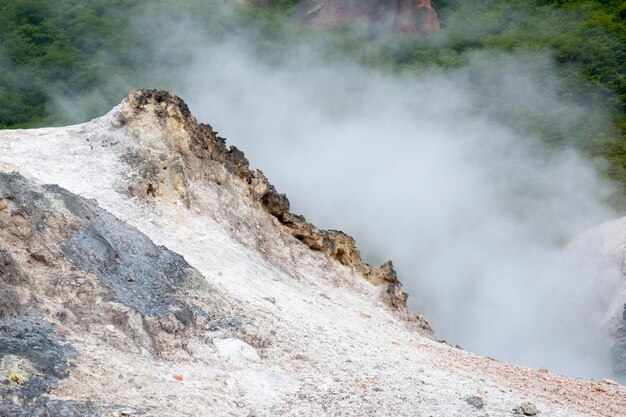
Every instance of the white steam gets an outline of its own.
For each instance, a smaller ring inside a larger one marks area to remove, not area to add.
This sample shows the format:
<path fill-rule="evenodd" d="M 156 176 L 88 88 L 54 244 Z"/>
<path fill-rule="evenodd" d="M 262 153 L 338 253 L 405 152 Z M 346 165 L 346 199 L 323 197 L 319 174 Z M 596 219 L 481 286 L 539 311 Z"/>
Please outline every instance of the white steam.
<path fill-rule="evenodd" d="M 579 128 L 591 110 L 582 105 L 560 99 L 550 59 L 546 54 L 506 55 L 476 55 L 464 69 L 446 73 L 427 72 L 417 75 L 394 75 L 345 62 L 330 64 L 318 57 L 319 44 L 293 50 L 290 58 L 270 66 L 247 46 L 251 38 L 234 34 L 217 43 L 200 37 L 200 28 L 178 22 L 164 33 L 169 42 L 178 36 L 192 52 L 193 60 L 170 76 L 166 84 L 187 101 L 198 120 L 209 123 L 243 151 L 292 202 L 292 211 L 302 214 L 319 227 L 344 230 L 356 238 L 366 260 L 376 264 L 391 258 L 410 296 L 410 305 L 427 315 L 438 336 L 463 348 L 511 362 L 582 376 L 606 376 L 610 374 L 609 349 L 602 327 L 609 296 L 621 275 L 612 272 L 600 273 L 583 262 L 573 266 L 562 255 L 564 246 L 579 233 L 616 215 L 603 203 L 612 190 L 597 174 L 594 165 L 571 149 L 550 149 L 539 140 L 493 119 L 503 105 L 522 117 L 549 119 L 554 128 L 565 134 Z M 164 54 L 158 39 L 155 54 Z M 489 87 L 486 93 L 476 85 Z"/>
<path fill-rule="evenodd" d="M 466 71 L 491 71 L 494 83 L 507 100 L 517 100 L 520 106 L 531 106 L 536 97 L 548 97 L 552 100 L 537 111 L 548 111 L 566 130 L 568 121 L 580 116 L 586 109 L 545 94 L 553 86 L 532 82 L 539 70 L 549 78 L 549 60 L 542 56 L 477 57 L 468 70 L 446 75 L 392 76 L 346 64 L 331 66 L 286 62 L 272 68 L 260 62 L 239 43 L 232 43 L 197 51 L 197 60 L 183 73 L 186 83 L 181 89 L 196 116 L 211 124 L 245 152 L 291 200 L 293 209 L 321 227 L 341 229 L 355 236 L 367 259 L 377 262 L 392 258 L 411 297 L 411 305 L 426 314 L 439 336 L 466 349 L 534 367 L 544 366 L 574 375 L 597 376 L 610 374 L 608 345 L 603 338 L 602 321 L 607 303 L 597 303 L 612 290 L 618 275 L 602 277 L 579 274 L 562 264 L 562 247 L 578 233 L 615 215 L 602 203 L 611 190 L 597 177 L 592 165 L 572 150 L 550 151 L 537 138 L 522 136 L 491 120 L 480 108 Z M 497 69 L 485 67 L 496 62 L 504 65 Z"/>

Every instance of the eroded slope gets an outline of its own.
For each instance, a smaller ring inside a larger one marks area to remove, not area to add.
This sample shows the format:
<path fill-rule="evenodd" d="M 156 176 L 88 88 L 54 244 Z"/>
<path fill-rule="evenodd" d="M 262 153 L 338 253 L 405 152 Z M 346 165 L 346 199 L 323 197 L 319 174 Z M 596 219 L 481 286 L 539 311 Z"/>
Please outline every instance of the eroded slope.
<path fill-rule="evenodd" d="M 431 340 L 426 321 L 409 311 L 391 263 L 375 268 L 362 263 L 353 240 L 340 232 L 321 231 L 290 212 L 287 198 L 277 193 L 260 171 L 251 170 L 241 151 L 227 147 L 208 125 L 197 124 L 181 100 L 164 92 L 135 91 L 107 116 L 85 124 L 66 128 L 0 132 L 0 170 L 19 174 L 2 174 L 0 208 L 4 291 L 2 320 L 17 320 L 39 326 L 54 358 L 46 361 L 60 364 L 58 372 L 49 371 L 37 356 L 17 347 L 0 352 L 5 361 L 24 358 L 22 373 L 32 382 L 5 380 L 3 388 L 15 411 L 26 415 L 43 407 L 28 399 L 29 385 L 49 375 L 38 397 L 80 414 L 180 416 L 213 415 L 446 415 L 512 415 L 524 401 L 532 401 L 545 416 L 622 415 L 626 409 L 626 389 L 609 382 L 595 383 L 569 379 L 494 361 Z M 20 328 L 7 321 L 5 327 Z"/>

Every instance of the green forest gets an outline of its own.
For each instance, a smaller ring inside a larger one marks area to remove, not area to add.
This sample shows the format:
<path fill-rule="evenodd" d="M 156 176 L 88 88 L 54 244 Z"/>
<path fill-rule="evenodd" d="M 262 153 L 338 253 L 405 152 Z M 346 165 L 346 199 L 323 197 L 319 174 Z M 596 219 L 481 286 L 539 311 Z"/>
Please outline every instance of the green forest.
<path fill-rule="evenodd" d="M 377 36 L 357 26 L 341 27 L 326 31 L 315 31 L 296 24 L 291 17 L 296 0 L 273 0 L 267 8 L 239 5 L 227 14 L 220 9 L 220 0 L 181 0 L 175 3 L 163 0 L 0 0 L 0 128 L 19 128 L 80 122 L 104 113 L 121 100 L 130 88 L 170 88 L 172 83 L 161 74 L 172 73 L 194 53 L 185 44 L 177 41 L 167 45 L 168 54 L 155 54 L 151 47 L 156 40 L 168 44 L 168 31 L 177 25 L 197 27 L 203 38 L 216 43 L 235 34 L 246 36 L 261 59 L 279 63 L 294 45 L 314 41 L 330 46 L 319 52 L 322 60 L 356 60 L 372 68 L 417 76 L 424 71 L 452 71 L 465 66 L 476 52 L 546 52 L 556 64 L 563 96 L 609 111 L 611 122 L 608 126 L 582 126 L 577 137 L 566 137 L 537 114 L 522 114 L 513 107 L 504 105 L 492 115 L 521 130 L 536 132 L 551 146 L 571 145 L 592 157 L 606 160 L 603 170 L 606 176 L 626 187 L 626 3 L 621 0 L 432 0 L 441 21 L 442 32 L 428 37 L 413 35 L 399 37 L 389 34 Z M 477 76 L 486 101 L 490 99 L 488 78 Z M 81 111 L 67 112 L 71 106 L 80 107 Z"/>

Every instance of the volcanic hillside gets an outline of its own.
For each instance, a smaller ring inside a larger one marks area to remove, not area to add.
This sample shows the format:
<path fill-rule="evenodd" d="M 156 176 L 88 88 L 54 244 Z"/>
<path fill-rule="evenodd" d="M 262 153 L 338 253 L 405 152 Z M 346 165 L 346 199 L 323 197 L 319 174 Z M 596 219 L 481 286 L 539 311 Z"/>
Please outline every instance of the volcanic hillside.
<path fill-rule="evenodd" d="M 277 192 L 260 171 L 250 169 L 243 153 L 215 134 L 210 126 L 198 124 L 181 99 L 164 92 L 137 90 L 104 117 L 73 127 L 0 131 L 0 416 L 318 416 L 322 415 L 385 416 L 510 416 L 514 415 L 575 416 L 626 416 L 626 388 L 610 381 L 590 382 L 499 362 L 437 341 L 424 317 L 406 307 L 406 296 L 390 262 L 376 268 L 363 263 L 352 238 L 340 232 L 320 230 L 289 210 L 289 199 Z"/>

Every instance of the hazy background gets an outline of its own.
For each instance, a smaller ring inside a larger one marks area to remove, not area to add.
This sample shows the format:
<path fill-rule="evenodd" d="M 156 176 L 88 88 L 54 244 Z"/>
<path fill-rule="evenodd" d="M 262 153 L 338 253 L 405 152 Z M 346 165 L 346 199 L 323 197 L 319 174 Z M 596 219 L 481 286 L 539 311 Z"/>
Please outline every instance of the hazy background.
<path fill-rule="evenodd" d="M 494 33 L 523 31 L 552 38 L 553 26 L 568 17 L 564 14 L 526 20 L 518 16 L 489 20 L 484 18 L 495 1 L 468 2 L 448 16 L 441 34 L 424 40 L 414 37 L 373 39 L 361 23 L 329 33 L 308 32 L 262 13 L 263 23 L 241 15 L 240 2 L 210 1 L 152 2 L 149 7 L 134 6 L 128 13 L 118 9 L 109 21 L 127 23 L 104 30 L 110 45 L 122 45 L 115 50 L 94 46 L 84 68 L 95 88 L 75 91 L 64 87 L 76 84 L 70 75 L 44 89 L 70 121 L 86 120 L 112 98 L 134 88 L 168 88 L 184 98 L 199 121 L 208 123 L 245 152 L 253 167 L 262 169 L 275 186 L 290 197 L 293 210 L 320 227 L 343 230 L 355 237 L 366 261 L 377 264 L 391 258 L 410 296 L 409 303 L 428 317 L 438 337 L 471 351 L 536 368 L 542 366 L 574 376 L 595 377 L 610 376 L 609 344 L 602 326 L 606 307 L 621 275 L 587 253 L 563 256 L 563 248 L 581 231 L 622 214 L 606 204 L 615 188 L 598 173 L 607 167 L 604 161 L 579 154 L 591 136 L 600 141 L 614 129 L 606 104 L 612 100 L 606 91 L 585 90 L 584 98 L 563 81 L 567 66 L 557 67 L 553 49 L 534 47 L 516 52 L 514 47 L 489 50 L 471 45 L 488 44 Z M 38 74 L 23 74 L 25 82 L 46 85 Z M 12 65 L 0 50 L 0 68 L 11 71 Z M 106 3 L 93 22 L 108 14 Z M 128 61 L 140 71 L 128 72 Z M 85 41 L 97 43 L 99 35 Z M 392 56 L 397 65 L 386 65 Z"/>
<path fill-rule="evenodd" d="M 290 196 L 293 210 L 323 228 L 342 229 L 356 238 L 366 260 L 376 264 L 392 258 L 410 296 L 410 305 L 427 315 L 438 337 L 469 350 L 537 368 L 543 365 L 554 371 L 593 377 L 610 375 L 609 346 L 602 329 L 605 307 L 620 274 L 599 275 L 596 269 L 570 268 L 562 262 L 562 247 L 580 232 L 616 215 L 604 203 L 611 186 L 598 178 L 593 165 L 571 149 L 551 149 L 533 136 L 524 136 L 489 118 L 490 106 L 483 106 L 474 79 L 489 76 L 494 102 L 506 101 L 523 111 L 545 113 L 561 130 L 575 129 L 588 110 L 582 105 L 555 98 L 559 86 L 552 83 L 550 61 L 545 54 L 495 55 L 476 54 L 467 68 L 445 74 L 425 72 L 419 77 L 386 74 L 347 63 L 318 63 L 305 53 L 295 54 L 280 66 L 266 65 L 246 49 L 245 40 L 235 39 L 211 48 L 200 47 L 188 67 L 180 73 L 184 82 L 178 87 L 199 119 L 210 123 L 247 154 L 253 166 L 261 168 L 280 191 Z"/>

